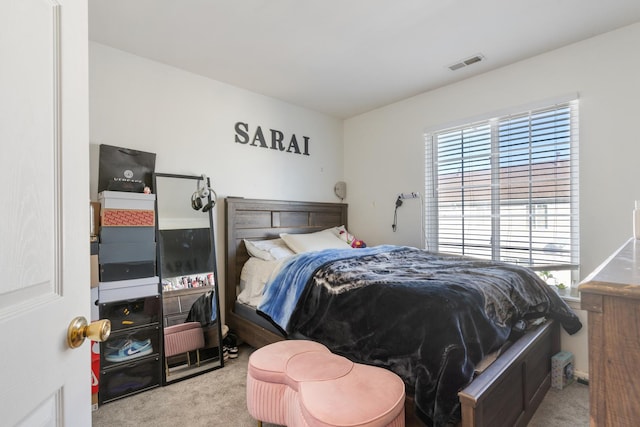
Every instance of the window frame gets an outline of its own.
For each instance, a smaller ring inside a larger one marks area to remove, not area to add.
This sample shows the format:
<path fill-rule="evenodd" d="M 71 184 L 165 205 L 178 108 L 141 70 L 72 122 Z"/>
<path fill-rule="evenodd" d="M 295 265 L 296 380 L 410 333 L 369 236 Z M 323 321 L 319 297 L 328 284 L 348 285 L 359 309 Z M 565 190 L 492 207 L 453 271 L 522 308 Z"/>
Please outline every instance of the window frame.
<path fill-rule="evenodd" d="M 543 102 L 528 107 L 497 113 L 447 126 L 443 126 L 429 130 L 425 134 L 425 201 L 424 236 L 427 250 L 439 251 L 439 221 L 440 215 L 438 177 L 439 171 L 437 139 L 439 135 L 489 125 L 491 142 L 491 185 L 496 186 L 495 182 L 500 180 L 500 157 L 495 153 L 500 151 L 499 131 L 500 123 L 528 115 L 529 118 L 546 111 L 569 108 L 569 184 L 570 192 L 568 205 L 569 213 L 568 239 L 569 243 L 569 262 L 549 264 L 534 264 L 529 267 L 539 271 L 571 270 L 571 284 L 578 282 L 579 272 L 579 128 L 578 124 L 579 116 L 578 96 L 572 95 L 555 100 Z M 499 191 L 491 190 L 491 259 L 500 260 L 500 231 L 501 207 Z M 547 204 L 529 199 L 527 206 L 528 212 L 528 231 L 536 229 L 533 223 L 536 215 L 532 209 L 544 204 L 547 211 Z M 526 165 L 535 165 L 535 160 L 529 159 Z M 532 239 L 529 235 L 529 247 L 532 248 Z M 531 198 L 532 191 L 530 186 L 528 193 Z M 510 199 L 502 198 L 503 203 Z M 547 215 L 545 214 L 545 225 L 547 222 Z"/>

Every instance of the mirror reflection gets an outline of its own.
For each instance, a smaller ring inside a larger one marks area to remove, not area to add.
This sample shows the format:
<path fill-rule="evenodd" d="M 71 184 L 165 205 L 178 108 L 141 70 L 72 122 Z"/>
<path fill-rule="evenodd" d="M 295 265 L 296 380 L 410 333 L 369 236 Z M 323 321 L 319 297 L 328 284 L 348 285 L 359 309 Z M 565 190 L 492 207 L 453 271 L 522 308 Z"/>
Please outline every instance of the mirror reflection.
<path fill-rule="evenodd" d="M 215 193 L 210 188 L 209 179 L 205 176 L 197 176 L 156 173 L 154 177 L 157 205 L 158 270 L 162 285 L 164 340 L 164 379 L 166 383 L 189 377 L 223 366 L 224 362 L 221 350 L 223 333 L 220 323 L 216 262 L 212 212 L 215 208 Z"/>

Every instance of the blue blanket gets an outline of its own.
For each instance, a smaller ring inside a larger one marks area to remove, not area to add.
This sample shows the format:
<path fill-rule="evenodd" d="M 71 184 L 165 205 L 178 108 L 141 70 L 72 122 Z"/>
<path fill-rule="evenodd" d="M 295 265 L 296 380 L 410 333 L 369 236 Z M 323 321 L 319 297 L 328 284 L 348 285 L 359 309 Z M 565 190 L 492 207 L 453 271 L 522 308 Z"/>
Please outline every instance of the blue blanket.
<path fill-rule="evenodd" d="M 373 247 L 360 249 L 331 249 L 300 254 L 290 259 L 284 264 L 279 272 L 265 288 L 263 299 L 257 308 L 258 312 L 264 314 L 286 334 L 289 320 L 307 283 L 316 270 L 328 262 L 365 255 L 377 254 L 398 248 L 390 245 L 382 245 Z"/>

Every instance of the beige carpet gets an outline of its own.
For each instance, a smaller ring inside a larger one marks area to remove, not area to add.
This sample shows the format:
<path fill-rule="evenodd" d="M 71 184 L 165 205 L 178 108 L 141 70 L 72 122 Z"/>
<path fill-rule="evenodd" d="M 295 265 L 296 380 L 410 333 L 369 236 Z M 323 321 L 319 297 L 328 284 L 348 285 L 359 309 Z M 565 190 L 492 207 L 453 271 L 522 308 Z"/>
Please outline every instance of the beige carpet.
<path fill-rule="evenodd" d="M 246 368 L 251 348 L 241 345 L 239 358 L 228 360 L 223 368 L 189 379 L 106 404 L 93 413 L 93 427 L 104 427 L 152 426 L 157 427 L 246 427 L 257 425 L 246 410 L 245 397 Z M 577 427 L 589 425 L 588 410 L 588 386 L 575 383 L 563 390 L 551 389 L 529 425 L 535 427 Z"/>
<path fill-rule="evenodd" d="M 543 401 L 529 424 L 529 427 L 587 427 L 590 425 L 589 420 L 589 390 L 588 386 L 575 382 L 562 390 L 551 388 L 545 397 Z"/>

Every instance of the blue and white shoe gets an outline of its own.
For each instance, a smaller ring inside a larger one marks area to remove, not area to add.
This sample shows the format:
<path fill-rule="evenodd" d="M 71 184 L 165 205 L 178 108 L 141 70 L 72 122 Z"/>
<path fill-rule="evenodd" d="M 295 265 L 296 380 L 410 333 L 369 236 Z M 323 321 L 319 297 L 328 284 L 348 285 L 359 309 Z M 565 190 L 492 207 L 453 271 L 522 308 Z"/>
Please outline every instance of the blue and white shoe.
<path fill-rule="evenodd" d="M 143 356 L 153 353 L 153 349 L 150 338 L 143 341 L 131 340 L 124 341 L 116 348 L 110 349 L 105 355 L 105 359 L 110 362 L 120 362 Z"/>

